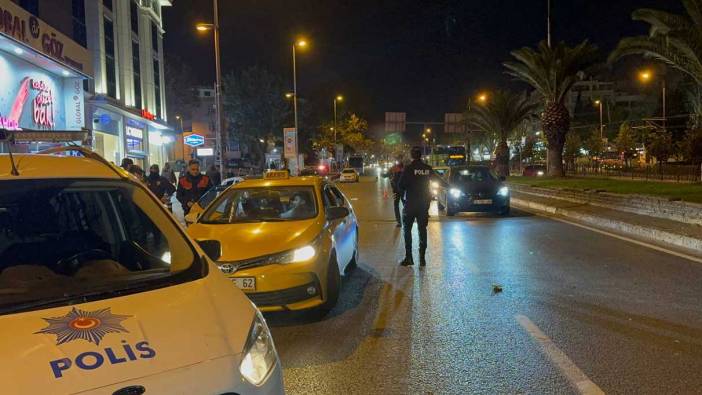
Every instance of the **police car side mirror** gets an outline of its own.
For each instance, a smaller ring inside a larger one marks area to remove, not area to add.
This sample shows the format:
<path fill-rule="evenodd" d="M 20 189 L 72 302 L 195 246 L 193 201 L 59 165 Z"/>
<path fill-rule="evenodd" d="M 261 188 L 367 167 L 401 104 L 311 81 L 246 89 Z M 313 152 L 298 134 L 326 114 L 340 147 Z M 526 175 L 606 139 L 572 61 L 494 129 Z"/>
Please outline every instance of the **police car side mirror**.
<path fill-rule="evenodd" d="M 221 243 L 216 240 L 197 240 L 197 242 L 201 248 L 212 261 L 217 261 L 221 256 Z"/>
<path fill-rule="evenodd" d="M 344 218 L 350 215 L 350 212 L 348 208 L 344 207 L 332 207 L 326 210 L 326 217 L 328 221 L 332 221 Z"/>

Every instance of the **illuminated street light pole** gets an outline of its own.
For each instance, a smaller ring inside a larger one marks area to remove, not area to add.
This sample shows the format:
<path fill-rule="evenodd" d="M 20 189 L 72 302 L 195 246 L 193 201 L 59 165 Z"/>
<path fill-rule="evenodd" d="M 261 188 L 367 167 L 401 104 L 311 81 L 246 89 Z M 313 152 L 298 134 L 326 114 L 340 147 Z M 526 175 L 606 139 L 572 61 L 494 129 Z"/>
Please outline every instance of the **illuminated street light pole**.
<path fill-rule="evenodd" d="M 297 48 L 303 48 L 307 47 L 307 41 L 303 39 L 299 39 L 293 43 L 292 48 L 293 77 L 293 96 L 294 118 L 294 125 L 296 136 L 296 145 L 295 150 L 296 156 L 299 155 L 299 141 L 298 118 L 298 103 L 297 80 L 296 51 Z M 297 165 L 297 156 L 295 159 Z"/>
<path fill-rule="evenodd" d="M 596 99 L 595 104 L 599 106 L 600 126 L 600 135 L 601 141 L 603 138 L 603 128 L 604 130 L 603 121 L 603 104 L 602 100 L 597 100 Z"/>
<path fill-rule="evenodd" d="M 218 0 L 213 0 L 213 8 L 214 24 L 198 24 L 195 28 L 199 31 L 213 31 L 215 52 L 216 78 L 215 107 L 216 105 L 216 125 L 215 138 L 216 152 L 218 153 L 217 166 L 224 175 L 225 171 L 223 164 L 224 150 L 222 138 L 222 130 L 223 124 L 222 117 L 223 113 L 222 104 L 222 87 L 221 66 L 220 43 L 220 31 L 218 7 Z"/>
<path fill-rule="evenodd" d="M 668 130 L 667 129 L 667 93 L 666 80 L 664 77 L 661 82 L 662 86 L 662 122 L 664 131 Z M 642 83 L 645 84 L 649 83 L 653 78 L 653 72 L 649 70 L 643 70 L 639 72 L 639 78 Z"/>
<path fill-rule="evenodd" d="M 334 145 L 336 149 L 337 139 L 337 103 L 343 101 L 343 96 L 339 95 L 334 98 L 333 102 L 334 122 L 333 126 L 334 136 Z"/>

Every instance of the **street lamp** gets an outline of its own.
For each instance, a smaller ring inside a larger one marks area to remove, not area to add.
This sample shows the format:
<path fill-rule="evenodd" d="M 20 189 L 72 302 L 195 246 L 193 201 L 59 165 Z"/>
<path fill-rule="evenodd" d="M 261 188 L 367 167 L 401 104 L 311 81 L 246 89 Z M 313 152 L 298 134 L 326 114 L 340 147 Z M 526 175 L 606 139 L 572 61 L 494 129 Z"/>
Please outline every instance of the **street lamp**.
<path fill-rule="evenodd" d="M 294 124 L 296 136 L 296 145 L 295 150 L 296 156 L 298 153 L 299 147 L 298 112 L 298 102 L 297 79 L 296 52 L 297 48 L 304 49 L 308 47 L 308 41 L 302 38 L 299 38 L 293 43 L 292 48 L 293 77 L 293 96 L 294 118 Z M 297 156 L 294 162 L 297 164 Z"/>
<path fill-rule="evenodd" d="M 335 148 L 336 150 L 337 138 L 337 103 L 343 101 L 343 96 L 339 95 L 337 95 L 333 100 L 334 124 L 333 128 L 334 134 L 334 142 Z"/>
<path fill-rule="evenodd" d="M 661 82 L 662 86 L 662 115 L 663 129 L 666 130 L 667 117 L 666 108 L 667 97 L 666 90 L 666 79 L 662 78 Z M 647 84 L 653 80 L 654 76 L 653 72 L 649 69 L 645 69 L 638 72 L 638 78 L 642 84 Z"/>
<path fill-rule="evenodd" d="M 601 141 L 603 138 L 603 101 L 598 99 L 598 100 L 595 101 L 595 104 L 598 105 L 599 109 L 600 123 L 600 135 Z"/>
<path fill-rule="evenodd" d="M 223 165 L 224 150 L 222 140 L 222 113 L 222 94 L 221 92 L 222 84 L 220 46 L 220 31 L 218 5 L 218 0 L 213 0 L 213 13 L 214 23 L 210 24 L 200 23 L 196 25 L 196 30 L 202 32 L 213 31 L 215 54 L 216 76 L 216 90 L 215 94 L 216 108 L 216 123 L 215 140 L 216 150 L 218 154 L 217 164 L 221 172 L 225 172 Z"/>

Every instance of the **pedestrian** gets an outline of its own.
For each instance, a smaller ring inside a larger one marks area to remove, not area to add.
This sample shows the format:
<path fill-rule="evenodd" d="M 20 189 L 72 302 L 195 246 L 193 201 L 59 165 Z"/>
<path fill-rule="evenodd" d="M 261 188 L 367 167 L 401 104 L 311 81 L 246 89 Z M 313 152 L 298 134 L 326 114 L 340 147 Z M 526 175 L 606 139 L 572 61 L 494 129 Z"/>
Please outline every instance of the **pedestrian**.
<path fill-rule="evenodd" d="M 144 172 L 142 168 L 140 166 L 132 164 L 128 169 L 128 172 L 138 179 L 141 183 L 145 182 L 144 176 Z"/>
<path fill-rule="evenodd" d="M 184 214 L 187 215 L 193 205 L 213 186 L 208 176 L 201 173 L 200 170 L 200 162 L 194 159 L 189 161 L 188 166 L 187 173 L 179 179 L 176 193 L 176 197 L 183 207 Z"/>
<path fill-rule="evenodd" d="M 174 186 L 176 182 L 175 173 L 169 162 L 167 162 L 164 166 L 161 176 L 165 178 Z"/>
<path fill-rule="evenodd" d="M 404 165 L 402 161 L 402 157 L 398 156 L 396 164 L 389 170 L 388 175 L 393 193 L 393 204 L 395 217 L 398 228 L 402 227 L 402 223 L 400 207 L 400 203 L 402 199 L 402 196 L 400 192 L 399 183 L 401 177 L 404 169 Z"/>
<path fill-rule="evenodd" d="M 131 166 L 135 164 L 131 158 L 123 158 L 120 167 L 126 171 L 129 171 Z"/>
<path fill-rule="evenodd" d="M 403 204 L 403 215 L 402 220 L 405 249 L 405 258 L 399 263 L 403 266 L 409 266 L 414 265 L 412 246 L 412 227 L 416 220 L 418 226 L 420 267 L 426 266 L 427 232 L 427 228 L 429 216 L 429 209 L 432 199 L 430 184 L 432 179 L 436 179 L 443 184 L 445 183 L 434 173 L 432 167 L 422 161 L 422 147 L 412 147 L 411 152 L 412 163 L 404 167 L 398 183 L 400 195 L 404 197 Z"/>
<path fill-rule="evenodd" d="M 215 186 L 220 185 L 222 180 L 221 178 L 221 174 L 218 169 L 216 165 L 212 164 L 208 169 L 208 170 L 206 174 L 210 179 L 213 185 Z"/>
<path fill-rule="evenodd" d="M 146 184 L 149 190 L 153 193 L 165 204 L 171 209 L 171 197 L 175 190 L 175 186 L 165 177 L 159 174 L 159 165 L 154 164 L 150 167 L 148 176 L 146 178 Z"/>

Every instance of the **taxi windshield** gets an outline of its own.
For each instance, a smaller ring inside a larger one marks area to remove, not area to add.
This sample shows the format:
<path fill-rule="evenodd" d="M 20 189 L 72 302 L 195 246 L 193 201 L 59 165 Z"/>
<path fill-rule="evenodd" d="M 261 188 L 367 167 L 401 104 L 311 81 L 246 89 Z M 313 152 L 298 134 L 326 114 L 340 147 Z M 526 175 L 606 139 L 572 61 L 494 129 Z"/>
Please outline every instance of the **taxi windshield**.
<path fill-rule="evenodd" d="M 24 180 L 20 181 L 2 181 L 0 191 L 0 314 L 36 309 L 45 306 L 106 298 L 116 294 L 134 293 L 134 289 L 153 289 L 201 277 L 202 267 L 190 244 L 179 229 L 146 191 L 128 182 L 75 180 Z"/>
<path fill-rule="evenodd" d="M 318 215 L 317 204 L 313 187 L 279 186 L 281 187 L 272 187 L 233 189 L 223 195 L 204 213 L 200 222 L 206 224 L 226 224 L 252 222 L 267 222 L 294 221 L 314 218 Z"/>

